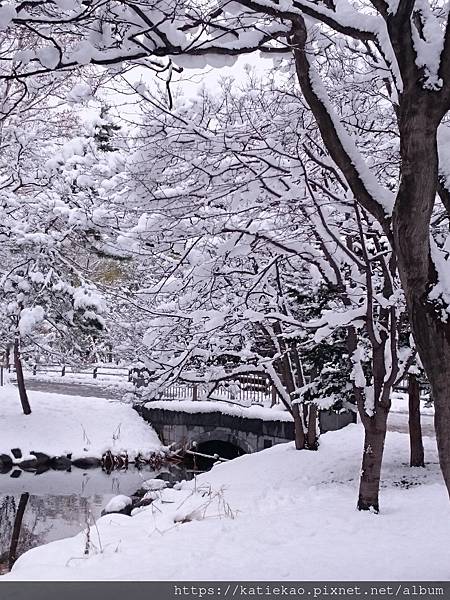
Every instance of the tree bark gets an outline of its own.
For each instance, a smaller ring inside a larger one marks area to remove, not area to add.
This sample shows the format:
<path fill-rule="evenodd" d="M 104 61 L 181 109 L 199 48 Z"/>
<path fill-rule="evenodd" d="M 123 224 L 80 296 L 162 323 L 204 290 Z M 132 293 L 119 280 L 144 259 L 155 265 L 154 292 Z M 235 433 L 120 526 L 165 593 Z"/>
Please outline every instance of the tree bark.
<path fill-rule="evenodd" d="M 450 323 L 442 320 L 442 313 L 448 306 L 429 300 L 429 294 L 439 279 L 432 255 L 430 243 L 430 220 L 436 196 L 438 173 L 437 129 L 441 116 L 427 104 L 422 93 L 422 100 L 411 101 L 401 108 L 399 127 L 401 135 L 402 177 L 393 216 L 393 225 L 395 248 L 398 258 L 398 265 L 415 342 L 432 390 L 435 406 L 435 426 L 440 465 L 447 488 L 450 495 L 450 371 L 447 367 L 450 363 Z"/>
<path fill-rule="evenodd" d="M 410 467 L 425 467 L 424 450 L 422 436 L 420 410 L 420 388 L 418 380 L 414 374 L 410 374 L 408 380 L 409 415 L 410 456 Z"/>
<path fill-rule="evenodd" d="M 310 403 L 307 408 L 308 412 L 308 417 L 307 424 L 308 422 L 307 437 L 307 446 L 309 450 L 318 450 L 319 444 L 318 437 L 317 424 L 318 412 L 317 405 L 313 403 Z"/>
<path fill-rule="evenodd" d="M 379 490 L 381 474 L 381 469 L 387 425 L 387 421 L 388 411 L 379 406 L 376 416 L 371 418 L 372 423 L 365 427 L 365 435 L 358 501 L 357 506 L 358 510 L 371 511 L 377 513 L 379 512 Z"/>
<path fill-rule="evenodd" d="M 306 438 L 303 427 L 303 423 L 300 412 L 300 405 L 296 403 L 292 405 L 292 407 L 294 422 L 295 446 L 297 450 L 301 450 L 306 448 Z"/>
<path fill-rule="evenodd" d="M 7 371 L 9 371 L 10 363 L 10 361 L 11 345 L 9 344 L 6 345 L 5 354 L 5 366 Z"/>
<path fill-rule="evenodd" d="M 291 352 L 296 352 L 296 350 L 289 349 L 283 344 L 284 353 L 279 365 L 283 384 L 292 399 L 296 386 L 295 376 L 297 378 L 299 386 L 304 384 L 302 373 L 300 369 L 295 374 L 289 354 Z M 294 403 L 292 406 L 292 412 L 294 420 L 294 426 L 295 446 L 297 450 L 309 449 L 307 435 L 308 426 L 304 424 L 308 424 L 308 416 L 303 409 L 303 404 Z M 275 331 L 281 334 L 281 328 L 278 323 L 274 327 Z"/>
<path fill-rule="evenodd" d="M 29 493 L 23 493 L 21 494 L 17 512 L 15 516 L 13 529 L 10 547 L 9 552 L 8 563 L 10 571 L 11 569 L 17 559 L 17 550 L 22 524 L 23 518 L 25 511 L 29 498 Z"/>
<path fill-rule="evenodd" d="M 25 382 L 23 372 L 22 363 L 20 354 L 19 339 L 17 338 L 14 343 L 14 364 L 16 372 L 20 400 L 24 414 L 27 415 L 31 414 L 31 409 L 28 398 L 26 390 Z"/>
<path fill-rule="evenodd" d="M 357 506 L 358 510 L 367 510 L 377 513 L 379 512 L 379 493 L 384 446 L 387 429 L 387 421 L 391 404 L 390 400 L 391 386 L 389 382 L 385 382 L 384 346 L 380 346 L 373 350 L 373 377 L 374 397 L 378 399 L 375 404 L 373 416 L 368 416 L 365 405 L 365 398 L 360 389 L 355 388 L 358 410 L 365 432 L 364 445 Z"/>

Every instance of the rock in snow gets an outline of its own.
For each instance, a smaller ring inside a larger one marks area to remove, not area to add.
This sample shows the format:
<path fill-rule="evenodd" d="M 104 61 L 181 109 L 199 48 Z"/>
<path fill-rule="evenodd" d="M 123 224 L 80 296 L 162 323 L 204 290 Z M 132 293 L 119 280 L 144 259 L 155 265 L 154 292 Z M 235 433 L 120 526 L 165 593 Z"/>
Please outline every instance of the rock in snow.
<path fill-rule="evenodd" d="M 148 479 L 143 482 L 141 488 L 147 491 L 155 491 L 163 489 L 167 487 L 167 482 L 163 480 L 159 479 Z"/>
<path fill-rule="evenodd" d="M 123 495 L 117 495 L 111 499 L 103 510 L 102 514 L 116 513 L 120 513 L 129 514 L 131 511 L 132 500 L 129 496 Z"/>

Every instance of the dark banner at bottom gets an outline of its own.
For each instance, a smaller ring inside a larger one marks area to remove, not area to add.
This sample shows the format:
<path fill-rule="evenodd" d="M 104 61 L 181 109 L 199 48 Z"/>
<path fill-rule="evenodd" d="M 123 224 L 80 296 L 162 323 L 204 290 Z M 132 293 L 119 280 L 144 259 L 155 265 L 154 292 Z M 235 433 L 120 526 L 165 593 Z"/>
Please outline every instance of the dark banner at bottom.
<path fill-rule="evenodd" d="M 441 598 L 450 600 L 450 582 L 348 582 L 295 582 L 174 582 L 147 581 L 137 582 L 114 581 L 102 582 L 6 582 L 0 582 L 0 600 L 131 600 L 221 600 L 230 599 L 243 600 L 248 598 L 275 599 L 280 598 L 322 600 L 366 598 L 367 599 L 390 598 L 413 599 Z"/>

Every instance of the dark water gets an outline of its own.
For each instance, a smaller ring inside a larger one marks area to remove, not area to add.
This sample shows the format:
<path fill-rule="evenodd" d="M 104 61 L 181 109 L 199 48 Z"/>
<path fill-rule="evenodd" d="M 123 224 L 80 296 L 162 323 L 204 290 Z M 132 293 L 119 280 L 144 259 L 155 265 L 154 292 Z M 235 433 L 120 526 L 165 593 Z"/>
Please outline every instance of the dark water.
<path fill-rule="evenodd" d="M 70 472 L 48 471 L 40 475 L 18 471 L 20 476 L 0 475 L 0 573 L 8 572 L 13 539 L 18 543 L 14 553 L 16 558 L 31 548 L 58 539 L 75 535 L 84 529 L 88 523 L 99 517 L 103 508 L 112 497 L 119 494 L 130 495 L 134 494 L 144 480 L 151 478 L 160 478 L 170 482 L 179 481 L 192 478 L 194 473 L 189 469 L 173 466 L 155 472 L 149 468 L 137 469 L 132 467 L 125 471 L 114 471 L 108 474 L 100 469 L 92 469 L 88 470 L 74 469 Z M 24 516 L 19 524 L 20 518 L 21 508 Z"/>

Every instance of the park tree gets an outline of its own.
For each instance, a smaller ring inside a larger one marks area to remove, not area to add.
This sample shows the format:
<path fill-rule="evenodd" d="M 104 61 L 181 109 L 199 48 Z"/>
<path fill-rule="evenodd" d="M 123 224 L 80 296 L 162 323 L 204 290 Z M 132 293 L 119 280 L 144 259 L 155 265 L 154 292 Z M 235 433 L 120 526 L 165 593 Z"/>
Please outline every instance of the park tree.
<path fill-rule="evenodd" d="M 21 403 L 25 414 L 31 413 L 23 373 L 22 356 L 38 357 L 65 362 L 85 360 L 105 329 L 105 302 L 95 282 L 103 268 L 97 263 L 104 263 L 112 225 L 104 206 L 102 182 L 106 188 L 121 170 L 120 153 L 103 147 L 111 126 L 109 120 L 100 114 L 82 122 L 77 112 L 66 105 L 50 109 L 45 99 L 40 98 L 47 115 L 36 116 L 32 107 L 23 105 L 21 114 L 6 115 L 3 124 L 3 141 L 7 144 L 1 167 L 2 233 L 4 258 L 0 272 L 0 309 L 2 317 L 1 333 L 3 342 L 13 355 Z M 95 266 L 91 254 L 99 256 Z M 18 127 L 19 116 L 23 126 Z"/>

